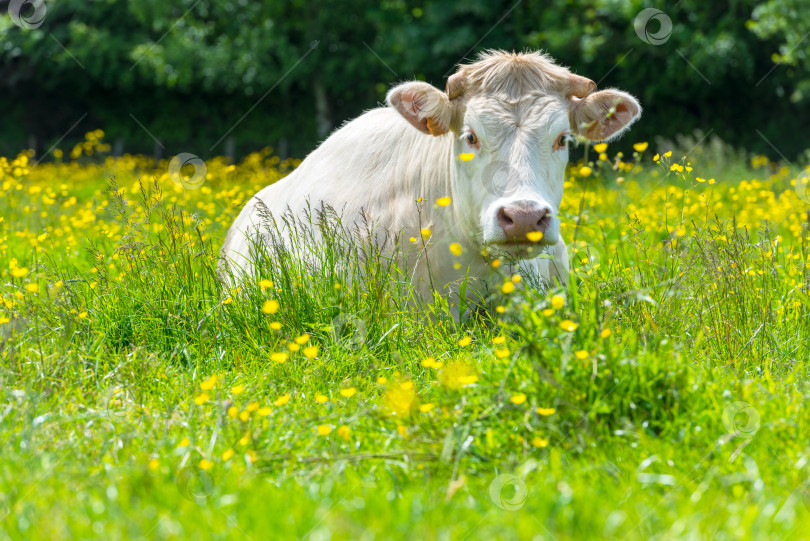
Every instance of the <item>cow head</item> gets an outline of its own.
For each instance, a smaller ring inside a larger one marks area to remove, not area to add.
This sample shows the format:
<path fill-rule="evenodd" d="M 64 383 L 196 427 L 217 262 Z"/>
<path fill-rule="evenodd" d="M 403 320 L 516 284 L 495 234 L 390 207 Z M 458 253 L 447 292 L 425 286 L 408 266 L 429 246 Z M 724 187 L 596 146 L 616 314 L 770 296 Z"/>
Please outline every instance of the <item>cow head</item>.
<path fill-rule="evenodd" d="M 451 176 L 454 204 L 461 218 L 474 217 L 471 224 L 482 244 L 498 246 L 519 257 L 526 257 L 526 248 L 534 242 L 549 245 L 558 243 L 560 225 L 558 213 L 562 198 L 565 168 L 568 160 L 568 145 L 576 134 L 593 141 L 608 141 L 620 136 L 640 115 L 641 107 L 632 95 L 612 89 L 596 92 L 596 85 L 590 80 L 573 74 L 541 53 L 516 54 L 497 51 L 483 54 L 476 63 L 462 66 L 448 81 L 445 93 L 424 82 L 408 82 L 393 88 L 386 99 L 413 126 L 427 135 L 452 137 L 453 169 Z"/>

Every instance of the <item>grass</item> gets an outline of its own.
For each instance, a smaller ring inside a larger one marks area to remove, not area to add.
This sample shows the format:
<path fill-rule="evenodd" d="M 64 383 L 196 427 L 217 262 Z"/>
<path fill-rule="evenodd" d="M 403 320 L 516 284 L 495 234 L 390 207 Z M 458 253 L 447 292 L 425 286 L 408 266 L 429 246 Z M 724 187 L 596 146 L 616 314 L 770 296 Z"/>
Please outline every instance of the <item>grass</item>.
<path fill-rule="evenodd" d="M 28 153 L 0 162 L 0 428 L 0 537 L 15 539 L 103 538 L 498 538 L 702 538 L 801 539 L 810 529 L 808 374 L 808 209 L 792 186 L 798 172 L 756 159 L 757 169 L 734 165 L 749 178 L 700 179 L 700 166 L 666 156 L 599 159 L 569 167 L 563 223 L 575 257 L 569 288 L 542 292 L 509 274 L 507 264 L 493 267 L 515 291 L 494 291 L 487 302 L 499 308 L 454 322 L 446 299 L 421 304 L 393 260 L 328 234 L 310 265 L 271 244 L 263 247 L 265 263 L 241 288 L 226 287 L 216 278 L 216 251 L 240 204 L 263 185 L 281 177 L 298 162 L 281 162 L 266 150 L 235 166 L 211 159 L 203 188 L 188 191 L 170 182 L 165 166 L 140 157 L 98 158 L 106 149 L 96 132 L 65 161 L 32 165 Z"/>

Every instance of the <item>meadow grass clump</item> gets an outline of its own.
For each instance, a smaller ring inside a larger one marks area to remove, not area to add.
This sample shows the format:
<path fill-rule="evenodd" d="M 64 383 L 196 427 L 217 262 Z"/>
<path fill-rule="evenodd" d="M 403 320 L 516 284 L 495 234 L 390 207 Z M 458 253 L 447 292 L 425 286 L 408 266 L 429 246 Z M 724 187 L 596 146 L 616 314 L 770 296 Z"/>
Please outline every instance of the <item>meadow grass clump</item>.
<path fill-rule="evenodd" d="M 644 161 L 644 143 L 630 160 L 599 147 L 597 158 L 569 167 L 562 224 L 572 255 L 569 285 L 547 287 L 495 268 L 509 286 L 490 292 L 479 311 L 454 319 L 451 298 L 425 302 L 415 291 L 397 258 L 377 249 L 376 229 L 346 231 L 339 216 L 325 209 L 268 222 L 251 249 L 257 263 L 246 276 L 231 275 L 219 262 L 219 247 L 240 203 L 296 165 L 263 151 L 236 165 L 211 159 L 205 184 L 192 191 L 170 181 L 163 165 L 132 156 L 35 165 L 27 152 L 0 168 L 0 429 L 4 443 L 0 469 L 0 530 L 12 538 L 232 538 L 238 530 L 252 537 L 275 536 L 506 538 L 664 537 L 798 538 L 810 519 L 807 430 L 808 322 L 807 208 L 791 186 L 797 173 L 773 167 L 766 177 L 742 179 L 698 177 L 699 165 L 664 155 Z"/>

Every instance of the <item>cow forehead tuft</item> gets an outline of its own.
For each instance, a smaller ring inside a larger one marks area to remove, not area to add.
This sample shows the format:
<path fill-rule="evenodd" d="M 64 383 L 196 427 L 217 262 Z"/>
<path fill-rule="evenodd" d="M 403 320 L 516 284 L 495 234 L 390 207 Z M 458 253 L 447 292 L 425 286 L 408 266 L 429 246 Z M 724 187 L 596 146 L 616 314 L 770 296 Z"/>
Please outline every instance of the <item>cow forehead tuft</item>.
<path fill-rule="evenodd" d="M 533 92 L 558 93 L 561 86 L 570 76 L 570 71 L 564 67 L 556 65 L 550 57 L 539 52 L 513 53 L 502 51 L 489 51 L 482 54 L 476 62 L 460 67 L 465 74 L 467 91 L 471 94 L 503 95 L 509 99 L 518 99 Z"/>

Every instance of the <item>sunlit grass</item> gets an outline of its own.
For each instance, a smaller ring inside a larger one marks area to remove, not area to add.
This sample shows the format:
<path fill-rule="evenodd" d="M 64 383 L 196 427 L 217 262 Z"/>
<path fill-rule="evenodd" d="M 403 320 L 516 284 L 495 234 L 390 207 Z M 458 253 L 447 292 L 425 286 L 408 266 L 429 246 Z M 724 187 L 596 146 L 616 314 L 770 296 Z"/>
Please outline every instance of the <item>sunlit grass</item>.
<path fill-rule="evenodd" d="M 318 261 L 307 261 L 271 242 L 254 248 L 265 262 L 250 279 L 233 288 L 217 278 L 217 252 L 228 227 L 246 198 L 298 165 L 264 151 L 237 165 L 211 159 L 203 187 L 189 191 L 169 178 L 167 165 L 139 157 L 106 158 L 102 134 L 95 132 L 65 160 L 34 165 L 28 152 L 0 164 L 0 432 L 5 437 L 0 468 L 0 529 L 13 538 L 206 538 L 307 536 L 361 537 L 524 538 L 552 533 L 557 539 L 716 536 L 762 538 L 800 537 L 808 526 L 807 376 L 809 351 L 807 238 L 809 205 L 793 189 L 799 172 L 755 158 L 745 170 L 749 178 L 704 178 L 700 164 L 667 154 L 645 157 L 647 145 L 637 143 L 635 156 L 614 155 L 600 145 L 568 169 L 562 223 L 572 254 L 571 284 L 566 290 L 539 291 L 501 266 L 503 285 L 486 302 L 497 309 L 469 315 L 456 324 L 446 299 L 423 303 L 392 259 L 342 240 L 337 228 L 317 239 L 302 232 L 298 244 L 319 243 Z M 337 227 L 312 217 L 319 227 Z"/>

